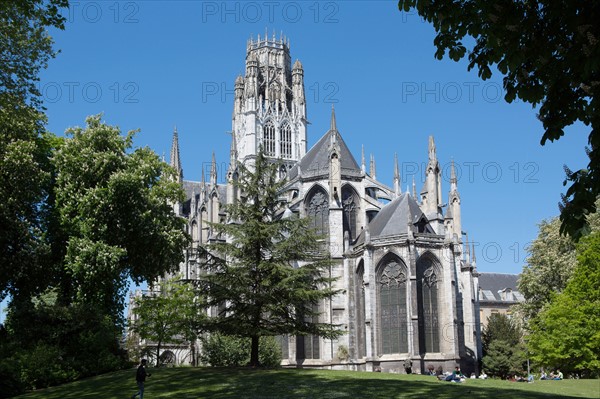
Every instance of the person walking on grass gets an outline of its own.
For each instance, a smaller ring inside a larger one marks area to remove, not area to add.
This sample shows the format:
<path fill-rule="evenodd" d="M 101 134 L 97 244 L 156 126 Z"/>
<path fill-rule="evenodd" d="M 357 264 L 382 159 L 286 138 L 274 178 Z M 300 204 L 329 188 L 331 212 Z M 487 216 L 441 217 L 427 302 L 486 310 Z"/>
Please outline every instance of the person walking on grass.
<path fill-rule="evenodd" d="M 151 376 L 151 374 L 147 373 L 145 368 L 147 361 L 146 359 L 142 359 L 137 369 L 136 376 L 136 381 L 138 388 L 138 392 L 130 397 L 134 399 L 139 395 L 139 399 L 143 399 L 144 393 L 144 386 L 146 378 Z"/>

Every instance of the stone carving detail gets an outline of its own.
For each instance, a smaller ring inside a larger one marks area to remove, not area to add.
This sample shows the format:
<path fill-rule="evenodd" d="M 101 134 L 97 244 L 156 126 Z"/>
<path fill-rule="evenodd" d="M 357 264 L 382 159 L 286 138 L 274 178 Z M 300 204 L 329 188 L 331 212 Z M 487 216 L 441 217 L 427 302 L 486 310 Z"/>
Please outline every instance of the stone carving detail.
<path fill-rule="evenodd" d="M 401 285 L 405 283 L 407 279 L 402 267 L 398 262 L 392 261 L 387 264 L 382 273 L 380 280 L 380 284 L 383 286 L 396 287 Z"/>
<path fill-rule="evenodd" d="M 424 285 L 430 288 L 432 288 L 436 286 L 437 282 L 437 276 L 434 269 L 432 265 L 431 265 L 424 271 L 422 281 Z"/>
<path fill-rule="evenodd" d="M 320 212 L 324 209 L 328 208 L 328 202 L 327 198 L 323 192 L 317 192 L 311 199 L 310 203 L 309 204 L 309 213 L 312 214 L 316 214 Z"/>
<path fill-rule="evenodd" d="M 354 196 L 352 194 L 348 194 L 344 191 L 343 207 L 344 211 L 349 212 L 355 211 L 356 205 L 354 200 Z"/>

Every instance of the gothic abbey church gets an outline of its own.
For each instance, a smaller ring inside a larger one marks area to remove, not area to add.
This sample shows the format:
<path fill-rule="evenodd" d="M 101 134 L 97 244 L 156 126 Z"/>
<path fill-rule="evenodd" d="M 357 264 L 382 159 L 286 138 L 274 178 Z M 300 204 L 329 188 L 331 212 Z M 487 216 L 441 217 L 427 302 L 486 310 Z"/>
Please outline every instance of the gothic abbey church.
<path fill-rule="evenodd" d="M 175 211 L 187 221 L 187 228 L 195 247 L 215 239 L 207 222 L 224 222 L 228 218 L 223 209 L 236 195 L 233 182 L 238 162 L 251 164 L 261 145 L 268 157 L 282 161 L 280 176 L 288 181 L 283 194 L 287 199 L 289 211 L 311 219 L 316 229 L 325 234 L 334 263 L 331 271 L 342 293 L 320 305 L 321 321 L 341 325 L 346 334 L 334 341 L 312 336 L 281 336 L 284 366 L 318 367 L 355 370 L 404 372 L 403 363 L 411 358 L 414 372 L 427 373 L 429 368 L 450 370 L 459 364 L 465 373 L 475 372 L 480 353 L 479 337 L 478 280 L 474 257 L 470 257 L 469 244 L 464 241 L 461 223 L 461 202 L 453 164 L 451 170 L 450 185 L 444 207 L 441 172 L 433 136 L 429 140 L 424 185 L 418 196 L 413 182 L 412 192 L 402 192 L 397 160 L 392 188 L 377 180 L 374 158 L 367 169 L 363 152 L 360 164 L 349 150 L 337 125 L 333 109 L 329 128 L 323 127 L 324 135 L 311 147 L 307 141 L 307 116 L 303 65 L 297 60 L 292 65 L 288 40 L 260 36 L 247 42 L 245 76 L 238 76 L 235 81 L 230 158 L 226 184 L 217 184 L 217 169 L 214 155 L 209 179 L 196 182 L 184 180 L 181 167 L 177 131 L 173 138 L 171 161 L 186 192 L 186 201 L 175 206 Z M 197 278 L 199 271 L 193 252 L 188 250 L 179 272 L 187 279 Z"/>

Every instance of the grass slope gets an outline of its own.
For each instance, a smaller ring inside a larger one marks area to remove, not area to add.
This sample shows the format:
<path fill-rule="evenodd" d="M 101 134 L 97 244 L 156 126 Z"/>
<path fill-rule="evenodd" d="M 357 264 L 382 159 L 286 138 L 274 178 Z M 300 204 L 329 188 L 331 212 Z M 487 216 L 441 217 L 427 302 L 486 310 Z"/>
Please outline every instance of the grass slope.
<path fill-rule="evenodd" d="M 469 380 L 461 384 L 437 381 L 434 377 L 415 375 L 400 375 L 384 373 L 312 370 L 264 370 L 197 368 L 178 368 L 174 369 L 148 369 L 152 375 L 146 383 L 145 399 L 165 398 L 194 399 L 254 398 L 258 399 L 313 398 L 413 398 L 471 399 L 498 398 L 504 399 L 579 398 L 600 398 L 600 380 L 536 381 L 532 384 L 493 380 Z M 72 399 L 87 398 L 120 399 L 130 398 L 135 391 L 135 369 L 103 375 L 19 396 L 23 399 Z"/>

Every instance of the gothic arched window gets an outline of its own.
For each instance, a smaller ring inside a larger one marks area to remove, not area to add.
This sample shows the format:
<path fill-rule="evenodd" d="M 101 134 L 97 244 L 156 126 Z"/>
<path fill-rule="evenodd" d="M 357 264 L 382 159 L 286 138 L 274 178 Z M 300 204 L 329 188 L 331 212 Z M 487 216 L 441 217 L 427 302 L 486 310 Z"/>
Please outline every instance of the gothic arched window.
<path fill-rule="evenodd" d="M 319 341 L 320 339 L 318 335 L 311 334 L 311 335 L 300 336 L 296 336 L 296 359 L 320 359 L 320 346 Z M 313 315 L 306 318 L 313 323 L 319 323 L 319 319 L 318 315 L 320 311 L 318 304 L 313 304 L 312 309 Z"/>
<path fill-rule="evenodd" d="M 407 303 L 407 284 L 406 265 L 398 258 L 393 256 L 388 258 L 382 263 L 377 279 L 379 310 L 379 320 L 381 341 L 380 354 L 387 354 L 408 353 Z"/>
<path fill-rule="evenodd" d="M 264 152 L 266 156 L 275 156 L 276 151 L 275 140 L 276 142 L 275 128 L 272 122 L 268 120 L 265 124 L 263 128 L 263 144 Z"/>
<path fill-rule="evenodd" d="M 286 121 L 280 128 L 280 154 L 281 158 L 288 159 L 292 158 L 292 138 L 291 129 L 290 125 Z"/>
<path fill-rule="evenodd" d="M 417 265 L 417 284 L 418 306 L 419 328 L 419 345 L 421 353 L 434 352 L 439 352 L 440 348 L 439 343 L 440 339 L 438 313 L 438 277 L 434 263 L 429 257 L 419 258 Z"/>
<path fill-rule="evenodd" d="M 314 227 L 319 234 L 325 234 L 328 232 L 329 216 L 329 206 L 327 194 L 321 188 L 316 188 L 308 198 L 306 207 L 307 213 L 312 223 L 312 227 Z"/>
<path fill-rule="evenodd" d="M 343 220 L 343 230 L 349 232 L 349 236 L 351 240 L 355 239 L 357 234 L 357 217 L 359 205 L 358 198 L 353 189 L 345 185 L 342 189 Z"/>

